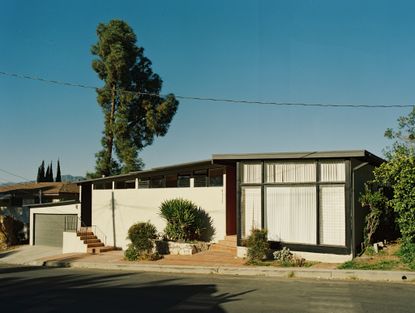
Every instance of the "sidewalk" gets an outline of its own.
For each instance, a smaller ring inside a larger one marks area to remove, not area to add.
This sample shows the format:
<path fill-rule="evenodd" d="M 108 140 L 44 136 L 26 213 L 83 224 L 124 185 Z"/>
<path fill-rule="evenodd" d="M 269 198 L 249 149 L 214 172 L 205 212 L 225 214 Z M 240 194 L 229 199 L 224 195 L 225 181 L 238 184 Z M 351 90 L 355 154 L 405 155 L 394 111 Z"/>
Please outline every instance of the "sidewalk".
<path fill-rule="evenodd" d="M 249 266 L 244 264 L 244 260 L 235 258 L 226 253 L 214 252 L 203 252 L 190 256 L 175 256 L 167 255 L 163 259 L 156 261 L 146 261 L 132 262 L 124 260 L 122 251 L 111 251 L 101 254 L 94 255 L 88 254 L 62 254 L 34 260 L 29 264 L 39 266 L 62 267 L 83 268 L 94 269 L 151 272 L 162 272 L 196 274 L 212 274 L 242 276 L 277 277 L 294 278 L 329 279 L 338 280 L 386 281 L 395 282 L 415 283 L 415 272 L 391 271 L 357 270 L 345 270 L 322 268 L 288 268 L 257 266 Z"/>

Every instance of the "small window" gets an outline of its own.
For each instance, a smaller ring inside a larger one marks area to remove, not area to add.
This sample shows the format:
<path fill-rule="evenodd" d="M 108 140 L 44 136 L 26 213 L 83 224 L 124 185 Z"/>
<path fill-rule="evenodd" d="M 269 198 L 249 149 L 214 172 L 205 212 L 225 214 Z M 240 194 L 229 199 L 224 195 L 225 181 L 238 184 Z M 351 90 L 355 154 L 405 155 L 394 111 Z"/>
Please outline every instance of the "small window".
<path fill-rule="evenodd" d="M 165 182 L 164 177 L 154 177 L 152 178 L 151 179 L 150 188 L 164 188 L 165 186 Z"/>
<path fill-rule="evenodd" d="M 190 175 L 179 175 L 177 179 L 177 187 L 190 187 Z"/>
<path fill-rule="evenodd" d="M 138 186 L 139 190 L 140 189 L 150 188 L 150 180 L 147 178 L 142 178 L 144 179 L 139 179 Z"/>
<path fill-rule="evenodd" d="M 95 190 L 99 190 L 112 189 L 112 182 L 104 182 L 100 183 L 96 183 L 94 184 L 94 188 Z"/>
<path fill-rule="evenodd" d="M 208 185 L 208 179 L 207 175 L 196 175 L 198 176 L 194 176 L 194 187 L 207 187 Z"/>
<path fill-rule="evenodd" d="M 223 186 L 223 169 L 212 169 L 210 170 L 209 171 L 209 186 L 214 187 L 219 186 Z"/>
<path fill-rule="evenodd" d="M 313 162 L 293 162 L 274 162 L 265 164 L 265 177 L 267 183 L 293 183 L 316 182 L 316 164 Z"/>
<path fill-rule="evenodd" d="M 262 164 L 243 164 L 242 167 L 243 172 L 242 173 L 242 179 L 243 183 L 261 183 L 262 181 Z"/>
<path fill-rule="evenodd" d="M 135 189 L 135 180 L 131 180 L 127 181 L 116 181 L 115 184 L 115 189 Z"/>
<path fill-rule="evenodd" d="M 171 188 L 177 187 L 177 176 L 175 175 L 169 175 L 165 177 L 166 181 L 166 187 Z"/>
<path fill-rule="evenodd" d="M 345 180 L 345 176 L 346 172 L 345 167 L 345 162 L 343 161 L 323 161 L 325 162 L 321 162 L 320 169 L 320 177 L 322 182 L 344 182 Z"/>

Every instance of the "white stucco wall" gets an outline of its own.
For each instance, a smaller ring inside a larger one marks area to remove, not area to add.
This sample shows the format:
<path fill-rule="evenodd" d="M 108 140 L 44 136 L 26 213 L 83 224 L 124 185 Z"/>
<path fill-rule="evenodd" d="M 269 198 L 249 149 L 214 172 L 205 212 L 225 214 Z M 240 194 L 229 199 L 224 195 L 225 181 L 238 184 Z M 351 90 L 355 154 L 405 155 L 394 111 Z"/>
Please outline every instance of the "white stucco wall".
<path fill-rule="evenodd" d="M 47 214 L 77 214 L 79 219 L 80 215 L 80 207 L 81 207 L 79 203 L 75 203 L 71 204 L 50 206 L 40 207 L 38 206 L 30 209 L 30 237 L 29 241 L 30 245 L 33 245 L 33 232 L 34 228 L 33 226 L 34 218 L 34 214 L 40 213 Z"/>
<path fill-rule="evenodd" d="M 62 253 L 86 253 L 87 251 L 87 245 L 82 241 L 81 241 L 76 232 L 63 232 L 63 242 Z"/>
<path fill-rule="evenodd" d="M 97 226 L 102 233 L 106 234 L 107 245 L 114 245 L 114 224 L 115 226 L 115 246 L 125 249 L 130 241 L 126 239 L 129 227 L 134 223 L 149 221 L 155 225 L 158 232 L 163 232 L 165 226 L 165 222 L 159 215 L 159 209 L 160 205 L 163 201 L 175 198 L 183 198 L 192 201 L 208 213 L 212 219 L 215 230 L 213 241 L 220 240 L 224 238 L 226 231 L 226 207 L 225 182 L 223 187 L 177 188 L 131 189 L 99 190 L 92 190 L 92 224 Z M 112 197 L 112 193 L 114 193 L 114 222 L 113 224 Z"/>

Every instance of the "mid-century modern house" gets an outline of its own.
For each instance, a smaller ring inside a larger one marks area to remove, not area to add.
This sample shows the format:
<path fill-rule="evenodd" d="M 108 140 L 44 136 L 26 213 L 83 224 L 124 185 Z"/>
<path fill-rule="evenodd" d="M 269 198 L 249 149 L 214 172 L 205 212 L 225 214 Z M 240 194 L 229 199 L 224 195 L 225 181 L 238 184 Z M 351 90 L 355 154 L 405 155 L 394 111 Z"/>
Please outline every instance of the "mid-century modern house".
<path fill-rule="evenodd" d="M 273 247 L 285 246 L 309 259 L 340 260 L 351 259 L 360 248 L 363 237 L 364 219 L 366 212 L 359 202 L 359 197 L 364 188 L 364 183 L 372 178 L 372 170 L 385 161 L 365 150 L 348 151 L 240 154 L 215 154 L 208 160 L 156 168 L 127 174 L 78 182 L 81 187 L 81 206 L 79 214 L 84 225 L 94 225 L 105 238 L 106 244 L 126 248 L 128 243 L 127 236 L 128 227 L 139 221 L 151 221 L 161 233 L 165 226 L 165 222 L 159 215 L 160 204 L 165 200 L 181 197 L 192 201 L 207 212 L 212 218 L 216 232 L 212 240 L 216 242 L 227 236 L 236 235 L 239 255 L 243 254 L 243 239 L 249 235 L 252 227 L 268 229 L 268 239 Z"/>

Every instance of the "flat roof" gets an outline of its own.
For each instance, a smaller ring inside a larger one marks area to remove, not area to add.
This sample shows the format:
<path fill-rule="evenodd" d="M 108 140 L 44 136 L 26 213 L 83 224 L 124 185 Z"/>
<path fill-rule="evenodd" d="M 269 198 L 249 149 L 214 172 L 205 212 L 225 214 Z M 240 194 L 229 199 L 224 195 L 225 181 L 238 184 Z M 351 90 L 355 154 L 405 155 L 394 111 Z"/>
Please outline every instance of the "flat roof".
<path fill-rule="evenodd" d="M 208 166 L 212 167 L 220 165 L 224 165 L 224 163 L 234 162 L 244 160 L 256 160 L 279 159 L 289 159 L 293 160 L 310 159 L 350 158 L 355 158 L 370 162 L 376 165 L 381 165 L 385 160 L 365 150 L 341 150 L 339 151 L 320 151 L 298 152 L 281 152 L 259 153 L 248 153 L 226 154 L 213 154 L 211 159 L 159 167 L 152 168 L 147 170 L 132 172 L 125 174 L 110 176 L 99 178 L 85 180 L 76 182 L 78 185 L 86 183 L 101 182 L 117 180 L 125 178 L 130 178 L 143 176 L 151 174 L 163 173 L 176 170 L 186 170 L 199 167 Z"/>
<path fill-rule="evenodd" d="M 140 176 L 144 176 L 148 174 L 152 174 L 160 172 L 164 172 L 176 170 L 184 170 L 195 167 L 206 166 L 210 166 L 213 164 L 212 160 L 203 160 L 199 161 L 183 163 L 166 166 L 152 168 L 147 170 L 132 172 L 125 174 L 110 176 L 99 178 L 80 181 L 75 183 L 80 184 L 99 181 L 114 180 L 131 177 Z"/>
<path fill-rule="evenodd" d="M 313 159 L 336 158 L 362 158 L 372 162 L 382 164 L 385 160 L 371 153 L 366 150 L 341 150 L 339 151 L 319 151 L 297 152 L 282 152 L 260 153 L 251 153 L 229 154 L 212 154 L 212 161 L 231 160 L 237 161 L 242 160 L 255 160 L 278 159 Z"/>

